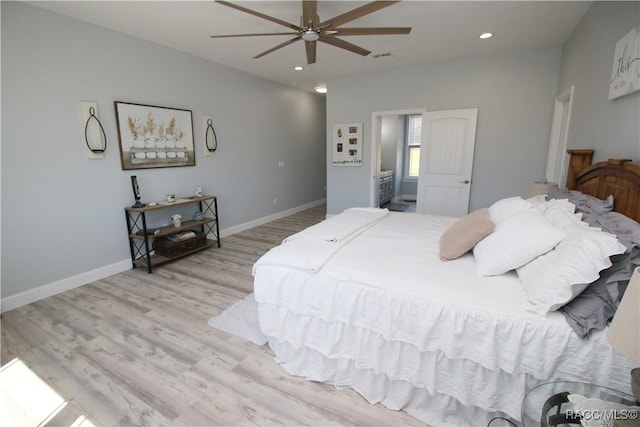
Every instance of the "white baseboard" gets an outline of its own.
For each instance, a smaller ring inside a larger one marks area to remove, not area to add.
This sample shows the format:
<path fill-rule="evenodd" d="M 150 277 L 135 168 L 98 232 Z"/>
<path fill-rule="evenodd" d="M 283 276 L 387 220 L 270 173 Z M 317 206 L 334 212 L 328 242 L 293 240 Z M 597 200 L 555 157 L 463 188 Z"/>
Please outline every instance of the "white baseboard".
<path fill-rule="evenodd" d="M 2 299 L 0 303 L 1 312 L 3 312 L 26 305 L 57 294 L 104 278 L 127 270 L 132 268 L 131 260 L 127 259 L 107 266 L 102 267 L 67 278 L 30 290 L 11 296 Z"/>
<path fill-rule="evenodd" d="M 280 212 L 264 217 L 241 224 L 221 230 L 220 231 L 221 238 L 250 229 L 281 218 L 285 217 L 322 204 L 326 203 L 326 199 L 323 199 L 303 205 Z"/>
<path fill-rule="evenodd" d="M 1 299 L 0 302 L 0 313 L 29 304 L 57 294 L 104 278 L 131 269 L 132 266 L 130 258 L 107 266 L 102 267 L 51 283 L 43 286 Z M 293 208 L 239 225 L 220 230 L 220 237 L 222 238 L 293 214 L 326 203 L 326 199 L 323 199 Z"/>

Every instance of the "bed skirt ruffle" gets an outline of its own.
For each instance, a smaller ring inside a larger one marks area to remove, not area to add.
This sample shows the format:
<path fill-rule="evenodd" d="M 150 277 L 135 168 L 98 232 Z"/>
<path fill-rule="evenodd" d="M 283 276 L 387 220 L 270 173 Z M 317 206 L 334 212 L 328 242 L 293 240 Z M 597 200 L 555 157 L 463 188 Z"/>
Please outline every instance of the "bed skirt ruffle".
<path fill-rule="evenodd" d="M 289 270 L 285 274 L 264 266 L 257 272 L 255 294 L 259 307 L 260 326 L 280 364 L 290 374 L 355 390 L 371 403 L 380 403 L 391 409 L 402 410 L 431 425 L 485 425 L 495 416 L 506 416 L 519 421 L 522 401 L 527 391 L 543 382 L 562 380 L 589 382 L 627 391 L 631 362 L 617 354 L 606 345 L 604 334 L 592 336 L 590 340 L 579 340 L 565 323 L 543 322 L 544 331 L 535 328 L 536 324 L 525 319 L 519 324 L 511 319 L 496 323 L 468 318 L 478 313 L 465 313 L 464 308 L 452 306 L 439 307 L 437 302 L 425 302 L 409 296 L 402 298 L 385 290 L 323 279 L 302 270 Z"/>
<path fill-rule="evenodd" d="M 428 388 L 417 386 L 408 381 L 391 379 L 383 373 L 379 373 L 372 369 L 355 367 L 356 361 L 340 358 L 329 358 L 316 351 L 309 348 L 299 351 L 289 344 L 273 338 L 269 340 L 269 345 L 284 370 L 291 375 L 300 376 L 312 381 L 316 381 L 334 385 L 339 389 L 350 388 L 356 391 L 371 404 L 379 403 L 392 410 L 401 410 L 430 425 L 439 426 L 486 426 L 493 417 L 509 417 L 509 415 L 498 411 L 491 412 L 472 405 L 465 405 L 455 398 L 445 393 L 431 393 Z M 453 384 L 459 382 L 449 375 L 455 368 L 442 368 L 442 370 L 434 371 L 432 376 L 434 383 L 446 382 L 445 390 L 456 388 L 462 391 L 466 388 L 464 384 Z M 478 387 L 482 388 L 482 383 L 475 383 Z M 477 377 L 474 372 L 471 377 Z"/>

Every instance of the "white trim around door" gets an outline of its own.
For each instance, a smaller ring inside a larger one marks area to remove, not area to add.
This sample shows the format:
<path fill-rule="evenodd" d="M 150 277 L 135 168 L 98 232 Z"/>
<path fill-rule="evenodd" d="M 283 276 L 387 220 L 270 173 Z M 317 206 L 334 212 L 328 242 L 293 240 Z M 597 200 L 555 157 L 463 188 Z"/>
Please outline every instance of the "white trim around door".
<path fill-rule="evenodd" d="M 551 182 L 558 183 L 560 187 L 564 187 L 566 179 L 568 161 L 567 148 L 567 144 L 571 115 L 574 90 L 574 85 L 570 88 L 558 94 L 554 101 L 554 106 L 553 119 L 550 137 L 545 175 L 545 180 Z"/>

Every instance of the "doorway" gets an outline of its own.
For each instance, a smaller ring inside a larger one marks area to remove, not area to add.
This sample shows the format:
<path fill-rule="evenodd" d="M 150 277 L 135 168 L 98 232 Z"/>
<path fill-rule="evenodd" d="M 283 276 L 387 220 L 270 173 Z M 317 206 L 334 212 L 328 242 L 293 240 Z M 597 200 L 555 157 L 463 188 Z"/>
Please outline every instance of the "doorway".
<path fill-rule="evenodd" d="M 415 195 L 416 209 L 417 213 L 425 213 L 460 217 L 467 214 L 470 194 L 477 115 L 477 109 L 452 110 L 427 112 L 425 108 L 372 113 L 372 131 L 370 207 L 379 207 L 382 202 L 389 199 L 380 197 L 385 190 L 381 187 L 388 179 L 390 168 L 398 184 L 395 189 L 401 188 L 400 194 L 403 199 L 408 199 Z M 419 175 L 415 176 L 408 176 L 408 154 L 407 136 L 396 131 L 393 135 L 389 134 L 390 125 L 404 117 L 405 126 L 394 126 L 408 133 L 411 127 L 406 125 L 407 117 L 420 116 Z M 394 161 L 389 161 L 382 153 L 383 144 L 396 147 L 397 153 Z M 412 184 L 414 189 L 407 190 Z"/>
<path fill-rule="evenodd" d="M 417 178 L 406 177 L 405 169 L 406 163 L 405 152 L 407 125 L 407 118 L 411 116 L 421 116 L 426 112 L 425 108 L 376 112 L 372 113 L 372 133 L 370 202 L 370 207 L 379 207 L 383 205 L 409 213 L 415 212 L 416 198 Z"/>

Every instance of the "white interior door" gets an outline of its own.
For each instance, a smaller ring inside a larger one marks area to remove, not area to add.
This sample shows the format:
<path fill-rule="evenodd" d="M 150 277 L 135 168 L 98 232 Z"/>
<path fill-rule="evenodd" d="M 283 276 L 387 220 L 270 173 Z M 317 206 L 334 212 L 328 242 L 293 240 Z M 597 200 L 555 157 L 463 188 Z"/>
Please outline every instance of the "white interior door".
<path fill-rule="evenodd" d="M 428 112 L 423 114 L 420 159 L 420 167 L 417 191 L 417 200 L 416 211 L 420 213 L 460 217 L 467 214 L 468 210 L 473 162 L 477 117 L 477 109 L 452 110 Z"/>

